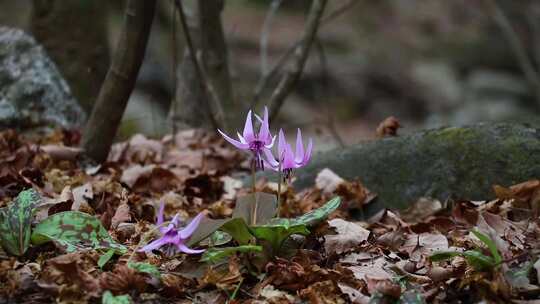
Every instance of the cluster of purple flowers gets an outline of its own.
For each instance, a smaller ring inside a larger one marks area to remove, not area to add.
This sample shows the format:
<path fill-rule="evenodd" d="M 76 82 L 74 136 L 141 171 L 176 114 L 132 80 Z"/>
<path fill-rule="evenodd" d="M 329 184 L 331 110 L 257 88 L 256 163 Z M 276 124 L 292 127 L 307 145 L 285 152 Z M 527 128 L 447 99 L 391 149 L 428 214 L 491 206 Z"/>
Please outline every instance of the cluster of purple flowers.
<path fill-rule="evenodd" d="M 280 171 L 284 173 L 285 178 L 289 178 L 293 170 L 304 166 L 310 161 L 313 144 L 310 138 L 306 149 L 304 149 L 301 132 L 299 128 L 297 132 L 295 152 L 294 153 L 291 146 L 286 140 L 285 135 L 282 129 L 279 130 L 279 135 L 277 147 L 277 157 L 275 157 L 272 148 L 274 146 L 275 138 L 270 132 L 268 118 L 268 109 L 265 107 L 262 119 L 255 114 L 260 123 L 259 133 L 254 132 L 252 117 L 252 112 L 249 110 L 242 135 L 238 134 L 238 140 L 233 139 L 220 130 L 217 131 L 230 143 L 239 149 L 252 153 L 255 167 L 260 170 L 269 169 L 276 171 Z"/>
<path fill-rule="evenodd" d="M 295 152 L 286 140 L 285 135 L 282 129 L 279 130 L 276 158 L 272 150 L 275 142 L 276 136 L 272 136 L 269 128 L 268 111 L 265 106 L 263 118 L 255 114 L 256 118 L 260 123 L 260 127 L 257 134 L 254 130 L 252 119 L 252 111 L 248 112 L 243 132 L 242 134 L 238 133 L 238 140 L 233 139 L 220 130 L 217 131 L 230 143 L 239 149 L 249 151 L 253 156 L 253 164 L 255 168 L 260 170 L 269 169 L 283 173 L 285 179 L 289 179 L 293 170 L 304 166 L 310 161 L 313 145 L 311 138 L 306 149 L 304 149 L 301 132 L 299 128 L 297 132 Z M 156 224 L 162 236 L 138 250 L 146 253 L 165 246 L 171 246 L 175 251 L 190 254 L 197 254 L 205 251 L 188 248 L 185 244 L 197 228 L 204 217 L 204 213 L 200 213 L 184 228 L 180 228 L 179 217 L 177 213 L 165 228 L 163 227 L 164 221 L 164 204 L 162 203 L 159 210 Z"/>

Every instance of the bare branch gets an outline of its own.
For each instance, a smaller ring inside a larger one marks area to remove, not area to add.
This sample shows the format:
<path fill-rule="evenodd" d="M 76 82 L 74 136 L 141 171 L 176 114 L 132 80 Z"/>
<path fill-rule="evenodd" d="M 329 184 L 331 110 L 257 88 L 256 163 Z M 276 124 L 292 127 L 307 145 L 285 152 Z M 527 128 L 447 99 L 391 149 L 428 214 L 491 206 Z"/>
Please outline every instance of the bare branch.
<path fill-rule="evenodd" d="M 327 0 L 314 0 L 310 9 L 303 35 L 300 44 L 295 51 L 293 65 L 292 69 L 286 72 L 283 76 L 273 92 L 269 102 L 270 106 L 270 117 L 272 120 L 276 118 L 282 105 L 289 94 L 300 78 L 307 60 L 310 49 L 315 37 L 320 24 L 320 21 L 327 3 Z"/>
<path fill-rule="evenodd" d="M 254 108 L 258 103 L 263 92 L 268 85 L 271 79 L 275 77 L 281 68 L 285 65 L 287 61 L 294 52 L 300 45 L 302 43 L 302 39 L 294 43 L 291 47 L 284 52 L 272 67 L 266 74 L 262 74 L 255 88 L 252 100 L 249 108 Z M 329 23 L 342 14 L 346 12 L 353 6 L 359 2 L 359 0 L 349 0 L 348 2 L 333 11 L 326 16 L 322 18 L 320 26 L 323 26 Z"/>
<path fill-rule="evenodd" d="M 143 60 L 156 5 L 156 0 L 129 0 L 126 7 L 122 31 L 110 66 L 94 107 L 83 134 L 82 145 L 87 156 L 98 162 L 102 162 L 106 160 L 129 98 L 133 90 L 141 64 Z"/>
<path fill-rule="evenodd" d="M 208 81 L 204 78 L 204 74 L 201 66 L 199 62 L 190 32 L 187 24 L 186 17 L 182 4 L 180 0 L 175 0 L 175 5 L 179 13 L 181 25 L 184 32 L 188 52 L 193 65 L 194 69 L 195 76 L 200 87 L 201 92 L 206 92 L 205 97 L 210 96 L 208 93 L 207 86 Z M 214 114 L 213 113 L 212 108 L 207 98 L 202 98 L 206 109 L 206 113 L 211 123 L 214 128 L 219 128 L 220 126 Z"/>
<path fill-rule="evenodd" d="M 262 31 L 260 41 L 260 46 L 261 68 L 261 76 L 266 75 L 268 70 L 268 64 L 267 59 L 268 61 L 267 51 L 268 41 L 268 37 L 270 33 L 270 27 L 275 16 L 283 0 L 273 0 L 270 5 L 269 9 L 262 27 Z"/>
<path fill-rule="evenodd" d="M 535 69 L 532 61 L 527 54 L 525 48 L 520 40 L 518 35 L 513 28 L 508 18 L 499 6 L 495 0 L 485 0 L 491 11 L 494 20 L 500 28 L 503 35 L 508 42 L 524 74 L 529 85 L 533 90 L 538 100 L 540 101 L 540 76 Z"/>

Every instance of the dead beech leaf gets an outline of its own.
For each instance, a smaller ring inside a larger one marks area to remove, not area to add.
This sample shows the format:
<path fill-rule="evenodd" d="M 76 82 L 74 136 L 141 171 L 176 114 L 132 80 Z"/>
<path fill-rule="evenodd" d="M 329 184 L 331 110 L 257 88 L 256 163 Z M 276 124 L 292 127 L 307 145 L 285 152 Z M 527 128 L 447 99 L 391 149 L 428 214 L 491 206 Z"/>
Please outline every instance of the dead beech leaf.
<path fill-rule="evenodd" d="M 325 193 L 329 194 L 335 191 L 339 185 L 346 181 L 340 177 L 328 168 L 324 168 L 324 169 L 320 171 L 315 180 L 316 187 L 321 190 Z"/>
<path fill-rule="evenodd" d="M 73 204 L 71 210 L 78 211 L 85 211 L 92 210 L 89 204 L 89 200 L 93 199 L 94 194 L 93 193 L 93 189 L 92 184 L 89 182 L 77 187 L 72 189 L 73 199 Z"/>
<path fill-rule="evenodd" d="M 309 301 L 309 303 L 320 303 L 345 304 L 345 301 L 341 298 L 339 293 L 333 281 L 329 280 L 324 281 L 319 281 L 300 291 L 299 294 L 301 298 Z"/>
<path fill-rule="evenodd" d="M 229 176 L 224 176 L 220 178 L 220 181 L 223 182 L 223 188 L 224 192 L 222 198 L 228 200 L 232 200 L 236 198 L 236 193 L 237 193 L 239 189 L 241 189 L 243 184 L 241 180 L 235 179 Z"/>
<path fill-rule="evenodd" d="M 156 166 L 157 165 L 150 165 L 142 166 L 137 164 L 137 165 L 132 166 L 127 169 L 123 171 L 120 181 L 132 188 L 140 177 L 147 175 L 150 175 L 152 171 Z"/>
<path fill-rule="evenodd" d="M 400 212 L 400 215 L 402 219 L 409 223 L 417 223 L 422 221 L 430 216 L 435 214 L 442 209 L 442 205 L 440 201 L 432 198 L 422 197 L 406 209 Z"/>
<path fill-rule="evenodd" d="M 175 150 L 177 149 L 168 151 L 165 155 L 163 162 L 168 165 L 180 167 L 185 167 L 191 169 L 196 169 L 201 170 L 203 166 L 203 150 Z"/>
<path fill-rule="evenodd" d="M 122 223 L 127 222 L 131 220 L 130 211 L 129 205 L 128 204 L 124 202 L 124 203 L 120 204 L 116 210 L 114 215 L 111 220 L 111 228 L 117 228 L 120 223 Z"/>
<path fill-rule="evenodd" d="M 369 230 L 366 229 L 354 223 L 350 222 L 340 219 L 335 219 L 328 221 L 329 226 L 336 229 L 337 235 L 325 235 L 325 249 L 328 255 L 329 254 L 335 253 L 339 254 L 351 250 L 355 247 L 368 239 L 370 234 Z"/>
<path fill-rule="evenodd" d="M 56 145 L 44 145 L 39 147 L 41 150 L 50 155 L 51 158 L 58 161 L 63 160 L 74 161 L 83 151 L 83 149 L 76 147 L 69 147 L 60 145 Z"/>
<path fill-rule="evenodd" d="M 377 137 L 381 138 L 391 136 L 397 136 L 397 131 L 401 126 L 399 122 L 394 116 L 390 116 L 383 120 L 379 125 L 376 130 Z"/>
<path fill-rule="evenodd" d="M 386 260 L 384 256 L 382 256 L 372 260 L 364 262 L 354 266 L 345 267 L 353 272 L 355 278 L 366 281 L 367 283 L 367 278 L 370 278 L 380 280 L 387 280 L 392 279 L 392 275 L 385 270 L 387 268 L 391 266 L 392 264 Z"/>
<path fill-rule="evenodd" d="M 447 238 L 443 235 L 439 233 L 423 233 L 419 234 L 411 234 L 407 236 L 404 243 L 399 250 L 406 252 L 410 255 L 411 260 L 417 261 L 430 255 L 436 251 L 443 251 L 449 249 L 449 244 Z"/>
<path fill-rule="evenodd" d="M 342 293 L 348 296 L 349 300 L 354 304 L 369 304 L 370 302 L 370 297 L 361 293 L 360 291 L 354 288 L 342 283 L 338 283 L 338 286 Z"/>

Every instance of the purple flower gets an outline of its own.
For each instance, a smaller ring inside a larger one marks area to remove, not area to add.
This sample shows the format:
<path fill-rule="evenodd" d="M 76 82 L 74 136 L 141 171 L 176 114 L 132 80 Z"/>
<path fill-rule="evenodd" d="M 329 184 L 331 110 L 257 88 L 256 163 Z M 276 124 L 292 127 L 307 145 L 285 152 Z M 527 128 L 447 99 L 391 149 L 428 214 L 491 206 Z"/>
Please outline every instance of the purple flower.
<path fill-rule="evenodd" d="M 230 137 L 220 130 L 217 131 L 230 143 L 239 149 L 250 151 L 253 155 L 255 168 L 263 170 L 264 166 L 262 155 L 266 152 L 263 151 L 271 149 L 274 143 L 275 137 L 272 137 L 269 129 L 268 114 L 267 108 L 265 106 L 263 120 L 255 114 L 257 118 L 261 123 L 261 125 L 258 134 L 254 132 L 252 120 L 252 110 L 248 112 L 242 136 L 241 134 L 237 134 L 239 140 L 236 140 Z"/>
<path fill-rule="evenodd" d="M 284 133 L 282 129 L 280 129 L 278 143 L 278 161 L 273 155 L 270 150 L 264 152 L 266 159 L 264 163 L 266 167 L 278 171 L 280 168 L 285 174 L 285 179 L 289 179 L 293 170 L 304 166 L 310 161 L 313 145 L 311 137 L 309 140 L 306 150 L 304 148 L 300 129 L 297 130 L 296 145 L 295 152 L 293 153 L 291 145 L 286 141 Z"/>
<path fill-rule="evenodd" d="M 180 230 L 179 223 L 178 214 L 176 214 L 169 224 L 165 227 L 160 227 L 163 223 L 164 204 L 162 201 L 158 214 L 156 225 L 160 226 L 159 229 L 162 235 L 159 239 L 153 241 L 140 249 L 141 252 L 148 252 L 166 245 L 170 244 L 176 247 L 176 250 L 189 254 L 196 254 L 204 252 L 204 249 L 198 250 L 188 248 L 185 243 L 188 240 L 199 225 L 204 216 L 203 212 L 199 213 L 187 226 Z"/>

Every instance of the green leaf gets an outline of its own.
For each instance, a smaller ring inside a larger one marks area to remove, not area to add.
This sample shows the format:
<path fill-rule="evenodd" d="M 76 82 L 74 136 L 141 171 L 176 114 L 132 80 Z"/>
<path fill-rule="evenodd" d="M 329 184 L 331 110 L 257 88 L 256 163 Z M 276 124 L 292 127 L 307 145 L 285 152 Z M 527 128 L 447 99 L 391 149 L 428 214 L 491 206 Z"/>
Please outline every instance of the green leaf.
<path fill-rule="evenodd" d="M 463 254 L 460 252 L 446 251 L 442 251 L 444 252 L 436 252 L 431 255 L 430 258 L 431 261 L 436 262 L 450 259 L 456 256 L 459 256 Z"/>
<path fill-rule="evenodd" d="M 273 254 L 276 255 L 285 240 L 289 237 L 294 234 L 308 235 L 309 231 L 305 224 L 298 224 L 293 220 L 285 218 L 274 218 L 264 225 L 255 226 L 249 227 L 252 234 L 259 240 L 264 240 L 268 242 L 271 246 L 273 250 Z"/>
<path fill-rule="evenodd" d="M 495 263 L 497 264 L 501 263 L 503 259 L 502 258 L 498 250 L 494 241 L 488 236 L 482 233 L 475 229 L 474 228 L 471 232 L 481 241 L 487 246 L 490 251 L 491 254 L 494 259 Z"/>
<path fill-rule="evenodd" d="M 98 260 L 97 265 L 101 268 L 114 256 L 115 250 L 113 249 L 109 249 L 106 253 L 102 254 Z"/>
<path fill-rule="evenodd" d="M 253 237 L 246 223 L 243 218 L 233 218 L 225 223 L 220 229 L 231 235 L 232 238 L 240 244 L 244 245 L 248 244 Z"/>
<path fill-rule="evenodd" d="M 243 245 L 235 247 L 215 248 L 211 248 L 206 251 L 203 255 L 201 259 L 202 262 L 216 263 L 228 257 L 237 253 L 262 252 L 262 246 L 250 245 Z"/>
<path fill-rule="evenodd" d="M 462 255 L 466 258 L 467 262 L 477 270 L 480 271 L 490 270 L 492 269 L 497 265 L 492 257 L 487 256 L 478 251 L 474 250 L 469 250 L 462 253 Z"/>
<path fill-rule="evenodd" d="M 223 231 L 217 230 L 212 233 L 209 237 L 199 243 L 199 245 L 204 246 L 208 246 L 210 247 L 223 245 L 230 242 L 233 239 L 230 234 L 227 233 Z"/>
<path fill-rule="evenodd" d="M 29 247 L 31 234 L 31 221 L 36 207 L 41 199 L 40 195 L 33 189 L 29 189 L 19 193 L 19 194 L 15 200 L 5 208 L 0 209 L 0 241 L 2 246 L 8 253 L 19 256 L 24 254 Z"/>
<path fill-rule="evenodd" d="M 293 220 L 295 224 L 302 224 L 308 226 L 312 226 L 320 222 L 325 219 L 340 206 L 341 202 L 341 197 L 336 197 L 331 200 L 321 207 L 311 211 L 301 216 L 296 218 Z"/>
<path fill-rule="evenodd" d="M 97 218 L 86 213 L 75 211 L 67 211 L 52 215 L 41 222 L 36 226 L 31 237 L 32 244 L 41 244 L 52 240 L 58 246 L 62 248 L 67 252 L 73 252 L 78 250 L 91 249 L 115 249 L 118 253 L 122 254 L 126 252 L 125 246 L 117 243 L 113 240 L 101 223 Z"/>
<path fill-rule="evenodd" d="M 131 299 L 129 295 L 125 295 L 115 296 L 109 291 L 108 290 L 104 292 L 102 299 L 102 304 L 129 304 L 131 303 Z"/>
<path fill-rule="evenodd" d="M 128 262 L 127 266 L 130 268 L 137 270 L 139 272 L 147 273 L 154 277 L 159 278 L 161 277 L 161 273 L 159 271 L 157 267 L 151 264 L 143 262 Z"/>

